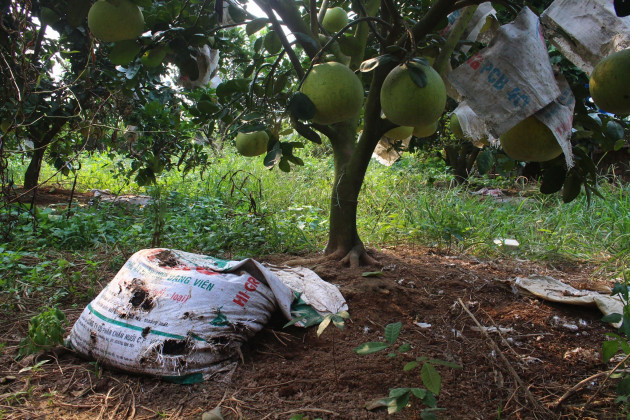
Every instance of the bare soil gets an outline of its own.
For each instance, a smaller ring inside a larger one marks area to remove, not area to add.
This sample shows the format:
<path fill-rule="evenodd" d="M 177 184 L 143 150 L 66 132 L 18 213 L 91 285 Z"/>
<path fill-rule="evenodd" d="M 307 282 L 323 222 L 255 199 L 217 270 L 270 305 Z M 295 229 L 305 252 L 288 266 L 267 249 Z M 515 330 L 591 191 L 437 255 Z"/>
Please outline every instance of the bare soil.
<path fill-rule="evenodd" d="M 330 326 L 318 339 L 315 329 L 282 328 L 286 321 L 279 316 L 243 347 L 243 360 L 229 380 L 183 385 L 104 369 L 64 348 L 16 361 L 19 341 L 26 335 L 28 320 L 38 305 L 34 297 L 23 297 L 26 304 L 0 321 L 0 341 L 7 344 L 0 356 L 0 417 L 11 419 L 130 419 L 166 418 L 200 419 L 203 413 L 221 405 L 225 419 L 288 419 L 297 414 L 312 419 L 389 418 L 383 409 L 367 411 L 365 403 L 388 394 L 390 387 L 422 387 L 419 369 L 403 372 L 403 364 L 421 355 L 459 363 L 463 369 L 439 368 L 443 380 L 438 405 L 446 409 L 438 417 L 458 419 L 535 418 L 615 418 L 622 410 L 614 403 L 616 382 L 602 374 L 588 382 L 558 406 L 553 405 L 564 393 L 584 379 L 613 368 L 601 362 L 600 349 L 606 333 L 615 329 L 601 322 L 598 309 L 564 306 L 522 296 L 512 290 L 511 279 L 537 274 L 548 275 L 582 289 L 603 290 L 610 284 L 593 276 L 593 268 L 576 263 L 555 267 L 514 260 L 480 260 L 463 256 L 452 256 L 424 248 L 400 247 L 371 252 L 381 266 L 350 269 L 331 261 L 310 267 L 324 279 L 338 286 L 347 300 L 351 317 L 343 332 Z M 401 321 L 404 328 L 398 341 L 410 343 L 413 350 L 392 360 L 382 353 L 359 357 L 352 349 L 368 341 L 381 341 L 386 324 Z M 70 321 L 68 331 L 88 301 L 69 299 L 63 309 Z M 459 298 L 483 326 L 511 329 L 486 335 L 473 329 L 475 321 L 460 306 Z M 419 419 L 422 407 L 414 401 L 411 406 L 390 418 Z M 278 264 L 291 258 L 288 254 L 259 257 L 260 261 Z M 383 271 L 379 277 L 363 277 L 364 271 Z M 104 285 L 116 272 L 106 270 L 102 281 Z M 49 361 L 31 370 L 37 361 Z"/>

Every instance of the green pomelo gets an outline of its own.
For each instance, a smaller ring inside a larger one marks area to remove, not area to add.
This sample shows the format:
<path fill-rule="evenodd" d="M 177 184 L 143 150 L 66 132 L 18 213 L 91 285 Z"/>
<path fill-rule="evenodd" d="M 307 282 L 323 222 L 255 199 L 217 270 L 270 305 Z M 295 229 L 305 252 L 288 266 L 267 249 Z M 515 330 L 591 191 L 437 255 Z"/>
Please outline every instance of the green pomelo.
<path fill-rule="evenodd" d="M 412 135 L 412 133 L 414 129 L 414 127 L 401 126 L 392 129 L 386 132 L 385 135 L 386 136 L 392 139 L 397 140 L 402 140 L 407 138 Z"/>
<path fill-rule="evenodd" d="M 144 19 L 142 13 L 137 5 L 128 0 L 99 0 L 93 4 L 88 13 L 88 26 L 93 35 L 100 40 L 104 42 L 114 42 L 124 40 L 130 40 L 138 37 L 144 32 Z"/>
<path fill-rule="evenodd" d="M 421 126 L 430 124 L 440 118 L 446 104 L 446 88 L 439 74 L 432 68 L 428 66 L 423 66 L 427 81 L 426 86 L 421 88 L 414 82 L 409 74 L 409 70 L 406 65 L 400 65 L 392 70 L 386 77 L 381 89 L 380 95 L 382 110 L 386 117 L 393 123 L 404 126 Z"/>
<path fill-rule="evenodd" d="M 344 9 L 340 7 L 336 7 L 327 9 L 322 22 L 322 26 L 330 33 L 335 33 L 345 27 L 348 23 L 348 16 Z"/>
<path fill-rule="evenodd" d="M 271 54 L 275 54 L 280 51 L 282 47 L 282 43 L 279 37 L 275 31 L 269 31 L 265 36 L 263 43 L 265 49 Z"/>
<path fill-rule="evenodd" d="M 427 137 L 432 135 L 437 131 L 438 125 L 438 121 L 434 121 L 436 122 L 430 124 L 414 127 L 413 134 L 415 136 L 419 138 Z"/>
<path fill-rule="evenodd" d="M 551 130 L 533 115 L 518 123 L 500 137 L 500 142 L 503 149 L 506 154 L 513 159 L 521 161 L 543 162 L 553 159 L 561 154 L 562 150 Z"/>
<path fill-rule="evenodd" d="M 604 111 L 616 114 L 630 114 L 630 49 L 626 49 L 610 55 L 599 62 L 594 69 L 591 75 L 589 83 L 589 90 L 592 98 L 596 105 Z"/>
<path fill-rule="evenodd" d="M 302 85 L 301 90 L 315 105 L 316 112 L 311 121 L 321 124 L 331 124 L 341 122 L 357 116 L 360 112 L 363 104 L 363 87 L 358 77 L 345 65 L 335 62 L 329 62 L 314 66 Z"/>
<path fill-rule="evenodd" d="M 168 51 L 168 47 L 160 46 L 147 51 L 142 55 L 141 60 L 142 64 L 148 67 L 156 67 L 160 65 L 166 56 Z"/>
<path fill-rule="evenodd" d="M 123 66 L 129 63 L 140 53 L 141 47 L 137 44 L 135 40 L 123 40 L 115 43 L 109 54 L 110 61 L 114 64 Z"/>
<path fill-rule="evenodd" d="M 257 131 L 259 132 L 245 133 L 239 132 L 235 138 L 236 147 L 239 153 L 244 156 L 251 157 L 261 155 L 267 151 L 267 145 L 269 138 L 268 134 L 264 131 Z"/>

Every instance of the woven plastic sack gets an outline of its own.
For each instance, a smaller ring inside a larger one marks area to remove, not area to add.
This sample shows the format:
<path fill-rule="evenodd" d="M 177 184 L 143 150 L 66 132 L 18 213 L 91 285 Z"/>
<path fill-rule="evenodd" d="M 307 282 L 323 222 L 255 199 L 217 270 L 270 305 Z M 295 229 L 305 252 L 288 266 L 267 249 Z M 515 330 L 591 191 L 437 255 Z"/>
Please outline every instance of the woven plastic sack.
<path fill-rule="evenodd" d="M 292 304 L 304 291 L 290 288 L 273 272 L 255 260 L 229 261 L 170 249 L 148 249 L 137 252 L 127 261 L 114 278 L 84 310 L 72 328 L 68 343 L 81 354 L 107 366 L 131 372 L 163 377 L 177 382 L 190 383 L 205 380 L 219 373 L 229 373 L 235 368 L 241 345 L 265 326 L 273 311 L 279 308 L 288 320 L 292 317 Z M 327 284 L 322 314 L 348 308 L 338 290 L 330 291 L 330 286 L 313 273 L 318 280 L 313 284 Z"/>

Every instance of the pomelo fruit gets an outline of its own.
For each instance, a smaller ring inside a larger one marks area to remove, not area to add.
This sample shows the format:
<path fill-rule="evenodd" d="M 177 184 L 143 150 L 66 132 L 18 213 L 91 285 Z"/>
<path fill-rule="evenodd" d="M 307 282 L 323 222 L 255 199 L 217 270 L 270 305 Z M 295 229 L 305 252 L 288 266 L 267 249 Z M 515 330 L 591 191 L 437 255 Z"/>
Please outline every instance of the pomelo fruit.
<path fill-rule="evenodd" d="M 348 24 L 348 16 L 344 9 L 340 7 L 335 7 L 327 9 L 322 22 L 322 26 L 330 33 L 336 33 Z"/>
<path fill-rule="evenodd" d="M 245 133 L 239 132 L 235 138 L 236 147 L 239 153 L 244 156 L 251 157 L 261 155 L 267 151 L 267 145 L 269 138 L 268 134 L 264 131 L 256 131 L 258 132 Z"/>
<path fill-rule="evenodd" d="M 137 44 L 135 40 L 123 40 L 115 43 L 109 54 L 110 61 L 114 64 L 123 66 L 129 63 L 140 53 L 141 47 Z"/>
<path fill-rule="evenodd" d="M 435 122 L 428 124 L 420 126 L 414 127 L 413 134 L 415 136 L 419 138 L 427 137 L 432 135 L 437 131 L 438 125 L 438 121 L 436 120 Z"/>
<path fill-rule="evenodd" d="M 439 119 L 446 104 L 446 89 L 441 77 L 434 69 L 428 66 L 422 66 L 427 80 L 426 86 L 421 88 L 411 79 L 409 67 L 403 64 L 395 68 L 388 74 L 383 83 L 380 94 L 382 111 L 389 120 L 397 125 L 413 127 L 427 125 Z"/>
<path fill-rule="evenodd" d="M 334 124 L 358 116 L 362 108 L 364 95 L 362 83 L 356 75 L 345 65 L 335 62 L 318 64 L 314 66 L 302 85 L 301 90 L 315 105 L 316 112 L 311 121 L 321 124 Z"/>
<path fill-rule="evenodd" d="M 521 161 L 542 162 L 550 160 L 560 155 L 562 150 L 551 130 L 533 115 L 518 123 L 499 138 L 500 142 L 503 149 L 506 154 L 513 159 Z"/>
<path fill-rule="evenodd" d="M 88 26 L 93 35 L 100 40 L 104 42 L 114 42 L 124 40 L 130 40 L 138 37 L 144 32 L 144 20 L 142 12 L 137 5 L 128 0 L 99 0 L 92 5 L 88 13 Z"/>
<path fill-rule="evenodd" d="M 596 105 L 604 111 L 616 114 L 630 114 L 630 49 L 626 49 L 610 55 L 599 62 L 594 69 L 591 75 L 589 83 L 589 90 L 592 98 Z"/>
<path fill-rule="evenodd" d="M 402 126 L 391 129 L 385 133 L 385 137 L 386 136 L 392 139 L 397 140 L 402 140 L 407 138 L 412 135 L 412 133 L 414 129 L 414 127 Z"/>

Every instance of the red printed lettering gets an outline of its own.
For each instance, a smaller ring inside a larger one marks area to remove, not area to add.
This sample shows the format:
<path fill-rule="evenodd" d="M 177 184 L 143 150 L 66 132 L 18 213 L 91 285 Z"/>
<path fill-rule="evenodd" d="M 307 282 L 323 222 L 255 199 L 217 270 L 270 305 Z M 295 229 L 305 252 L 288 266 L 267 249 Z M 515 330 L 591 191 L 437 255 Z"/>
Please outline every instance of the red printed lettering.
<path fill-rule="evenodd" d="M 250 297 L 245 293 L 241 291 L 239 291 L 233 300 L 233 302 L 242 307 L 244 307 Z"/>
<path fill-rule="evenodd" d="M 466 62 L 471 66 L 469 67 L 473 68 L 474 70 L 478 70 L 481 65 L 483 61 L 483 56 L 479 55 L 481 54 L 477 54 L 473 56 Z"/>
<path fill-rule="evenodd" d="M 245 284 L 245 288 L 247 291 L 254 292 L 257 288 L 259 284 L 259 282 L 255 279 L 253 277 L 249 277 L 246 282 Z"/>

